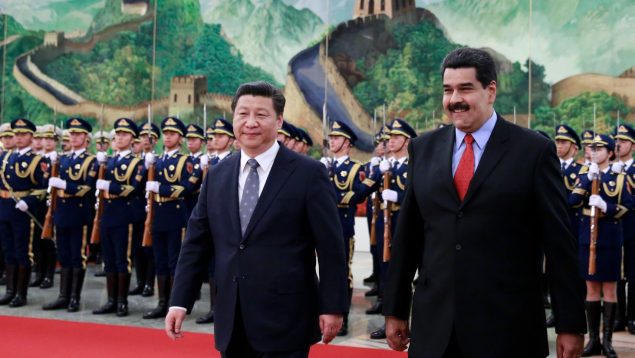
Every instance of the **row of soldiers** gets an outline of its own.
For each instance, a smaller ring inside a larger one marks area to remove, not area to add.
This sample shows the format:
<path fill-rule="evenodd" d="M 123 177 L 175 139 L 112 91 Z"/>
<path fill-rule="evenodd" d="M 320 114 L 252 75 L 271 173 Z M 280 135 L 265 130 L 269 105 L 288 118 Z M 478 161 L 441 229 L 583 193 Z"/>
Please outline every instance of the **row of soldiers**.
<path fill-rule="evenodd" d="M 586 280 L 586 308 L 589 337 L 582 356 L 603 354 L 609 357 L 618 357 L 612 345 L 612 332 L 627 330 L 635 335 L 635 214 L 631 211 L 635 206 L 635 165 L 632 158 L 635 148 L 635 130 L 627 124 L 621 124 L 609 135 L 586 130 L 580 136 L 568 125 L 557 125 L 555 138 L 557 153 L 560 160 L 561 170 L 569 201 L 569 217 L 574 235 L 578 238 L 580 275 Z M 583 150 L 583 162 L 575 162 L 579 150 Z M 547 326 L 553 326 L 556 317 L 547 317 Z M 597 226 L 592 230 L 591 221 L 597 216 Z M 595 259 L 589 259 L 595 250 Z M 546 271 L 547 282 L 549 269 L 547 264 Z M 628 301 L 625 290 L 628 286 Z M 600 325 L 603 331 L 600 339 Z"/>
<path fill-rule="evenodd" d="M 27 304 L 28 287 L 50 288 L 53 284 L 54 273 L 58 262 L 60 267 L 59 297 L 43 306 L 45 310 L 65 309 L 70 312 L 79 311 L 88 253 L 100 247 L 106 276 L 107 302 L 94 310 L 94 314 L 128 315 L 128 295 L 153 296 L 155 283 L 158 291 L 158 306 L 142 316 L 147 319 L 163 317 L 167 312 L 171 285 L 187 221 L 198 199 L 200 187 L 208 168 L 227 158 L 237 147 L 231 123 L 219 118 L 206 130 L 195 124 L 186 125 L 176 117 L 166 117 L 159 127 L 149 121 L 138 124 L 127 118 L 116 119 L 112 135 L 101 131 L 93 136 L 91 123 L 81 118 L 70 118 L 65 123 L 63 131 L 53 125 L 37 127 L 28 119 L 20 118 L 0 126 L 0 142 L 3 148 L 0 158 L 0 237 L 2 244 L 2 261 L 6 293 L 0 299 L 0 305 L 19 307 Z M 279 139 L 297 152 L 307 153 L 312 142 L 306 131 L 287 125 L 287 130 Z M 214 322 L 213 299 L 215 289 L 213 279 L 213 264 L 210 262 L 209 276 L 211 303 L 210 312 L 199 319 L 199 323 Z M 162 137 L 164 150 L 161 156 L 155 154 L 155 147 Z M 130 290 L 133 261 L 138 284 Z M 94 155 L 87 151 L 91 140 L 95 141 L 97 151 Z M 42 234 L 50 220 L 54 234 Z M 187 141 L 188 155 L 181 152 L 183 138 Z M 56 150 L 60 140 L 62 147 L 60 154 Z"/>

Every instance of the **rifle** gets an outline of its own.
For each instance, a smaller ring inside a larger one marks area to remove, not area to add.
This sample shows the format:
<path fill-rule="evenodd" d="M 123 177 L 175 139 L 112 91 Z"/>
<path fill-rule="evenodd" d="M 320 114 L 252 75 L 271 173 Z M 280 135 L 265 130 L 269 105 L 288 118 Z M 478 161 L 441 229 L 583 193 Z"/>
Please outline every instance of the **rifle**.
<path fill-rule="evenodd" d="M 154 207 L 155 197 L 153 192 L 147 191 L 147 212 L 146 219 L 144 225 L 144 229 L 142 243 L 142 247 L 148 247 L 152 246 L 152 229 L 154 217 Z M 152 106 L 148 105 L 148 120 L 149 132 L 148 134 L 150 143 L 152 146 L 152 126 L 151 107 Z M 154 164 L 147 168 L 147 181 L 155 181 L 155 166 Z"/>
<path fill-rule="evenodd" d="M 391 203 L 388 201 L 386 201 L 386 206 L 384 210 L 384 235 L 383 239 L 384 243 L 383 252 L 383 262 L 387 262 L 390 261 L 391 255 L 390 250 L 390 246 L 392 238 L 391 231 Z M 390 169 L 384 173 L 383 182 L 383 190 L 387 190 L 390 189 L 391 175 Z M 384 129 L 386 120 L 386 109 L 384 103 L 383 110 L 383 115 Z M 387 146 L 384 140 L 384 159 L 386 158 L 386 154 Z"/>
<path fill-rule="evenodd" d="M 595 206 L 591 206 L 590 229 L 590 249 L 588 266 L 588 274 L 592 275 L 596 273 L 596 249 L 598 234 L 598 224 L 599 214 Z M 592 184 L 591 195 L 597 195 L 599 192 L 599 178 L 597 174 L 592 180 Z M 595 141 L 596 125 L 596 106 L 594 103 L 594 113 L 593 117 L 594 123 L 594 139 Z M 594 163 L 595 161 L 595 156 L 591 156 Z"/>
<path fill-rule="evenodd" d="M 96 206 L 96 213 L 93 222 L 91 235 L 90 240 L 90 244 L 97 244 L 101 242 L 100 234 L 101 218 L 102 218 L 104 209 L 103 204 L 105 200 L 104 190 L 98 190 L 98 194 Z M 104 163 L 99 163 L 98 175 L 98 179 L 101 180 L 105 179 L 106 164 Z M 102 106 L 101 116 L 100 123 L 100 130 L 103 135 L 104 108 L 103 104 Z"/>
<path fill-rule="evenodd" d="M 42 235 L 41 238 L 47 240 L 52 240 L 54 236 L 54 213 L 56 209 L 57 203 L 57 188 L 51 186 L 50 195 L 50 206 L 48 207 L 42 231 Z M 59 160 L 57 160 L 52 164 L 51 175 L 53 177 L 57 177 L 59 174 Z"/>
<path fill-rule="evenodd" d="M 378 193 L 375 193 L 375 195 L 372 199 L 372 216 L 371 220 L 370 239 L 370 245 L 376 245 L 377 243 L 376 232 L 376 225 L 378 217 L 378 213 L 380 209 L 380 202 Z"/>

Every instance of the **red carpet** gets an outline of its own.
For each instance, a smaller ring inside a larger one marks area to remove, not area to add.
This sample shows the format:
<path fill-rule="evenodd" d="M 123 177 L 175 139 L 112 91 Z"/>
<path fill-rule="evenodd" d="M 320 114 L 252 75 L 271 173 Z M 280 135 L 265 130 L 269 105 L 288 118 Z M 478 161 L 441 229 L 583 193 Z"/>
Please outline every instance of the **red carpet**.
<path fill-rule="evenodd" d="M 185 332 L 185 337 L 178 341 L 171 341 L 162 330 L 136 327 L 74 322 L 58 320 L 0 316 L 0 355 L 4 357 L 21 358 L 89 357 L 94 358 L 106 357 L 110 358 L 141 357 L 221 357 L 213 347 L 213 335 L 207 334 Z M 359 348 L 319 344 L 312 347 L 310 358 L 344 357 L 349 358 L 388 358 L 405 357 L 406 353 L 399 353 L 386 350 Z"/>

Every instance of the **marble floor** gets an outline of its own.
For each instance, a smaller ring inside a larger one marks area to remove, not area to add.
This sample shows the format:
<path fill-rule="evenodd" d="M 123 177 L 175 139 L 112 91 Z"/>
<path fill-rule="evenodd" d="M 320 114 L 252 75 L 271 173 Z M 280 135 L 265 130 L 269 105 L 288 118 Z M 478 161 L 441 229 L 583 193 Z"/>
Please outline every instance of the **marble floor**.
<path fill-rule="evenodd" d="M 5 306 L 0 306 L 0 315 L 22 316 L 108 324 L 138 326 L 162 329 L 163 323 L 162 319 L 152 320 L 143 320 L 140 315 L 156 306 L 156 297 L 145 298 L 138 296 L 130 296 L 129 301 L 130 315 L 121 319 L 113 315 L 93 315 L 90 311 L 106 301 L 105 277 L 94 277 L 95 265 L 89 267 L 82 296 L 82 306 L 80 311 L 75 313 L 69 313 L 65 311 L 44 311 L 40 308 L 44 303 L 55 299 L 58 293 L 59 275 L 56 275 L 54 288 L 45 290 L 37 288 L 29 290 L 28 305 L 20 308 L 9 308 Z M 378 341 L 369 339 L 369 333 L 380 327 L 383 323 L 383 317 L 376 315 L 366 315 L 364 311 L 374 303 L 375 298 L 365 298 L 364 293 L 370 288 L 361 281 L 370 274 L 371 256 L 366 252 L 356 252 L 353 259 L 354 291 L 353 305 L 350 320 L 349 335 L 345 337 L 338 337 L 333 344 L 388 349 L 387 345 L 384 340 Z M 196 318 L 205 314 L 209 308 L 208 302 L 209 292 L 205 284 L 202 294 L 202 299 L 195 305 L 192 315 L 188 317 L 184 325 L 184 331 L 196 332 L 213 333 L 213 324 L 199 325 L 194 322 Z M 614 344 L 622 358 L 635 358 L 635 337 L 625 332 L 615 333 Z M 551 353 L 555 358 L 555 334 L 554 329 L 548 329 Z M 0 290 L 4 293 L 4 286 Z"/>

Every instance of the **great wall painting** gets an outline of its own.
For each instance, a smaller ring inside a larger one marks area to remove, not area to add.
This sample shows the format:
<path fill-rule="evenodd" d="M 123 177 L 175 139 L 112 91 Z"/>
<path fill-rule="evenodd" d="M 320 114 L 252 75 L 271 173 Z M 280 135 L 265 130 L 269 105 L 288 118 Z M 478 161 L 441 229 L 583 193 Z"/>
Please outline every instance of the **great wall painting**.
<path fill-rule="evenodd" d="M 158 0 L 157 4 L 152 0 L 43 0 L 30 7 L 17 0 L 7 0 L 0 7 L 2 27 L 8 29 L 0 41 L 4 60 L 2 112 L 3 122 L 17 115 L 29 116 L 39 123 L 56 121 L 58 117 L 79 115 L 95 121 L 103 115 L 106 124 L 123 115 L 138 120 L 146 118 L 149 104 L 156 119 L 169 113 L 200 124 L 204 104 L 211 115 L 229 115 L 232 90 L 240 80 L 267 79 L 283 87 L 288 100 L 285 119 L 308 130 L 318 143 L 321 138 L 325 83 L 327 88 L 326 117 L 347 121 L 360 137 L 358 148 L 365 152 L 372 148 L 372 133 L 377 130 L 385 104 L 387 117 L 403 117 L 420 131 L 436 127 L 443 120 L 440 96 L 438 66 L 446 50 L 464 45 L 486 48 L 495 56 L 501 72 L 499 111 L 520 124 L 551 132 L 554 122 L 571 122 L 578 130 L 590 121 L 588 108 L 574 114 L 563 111 L 563 101 L 582 101 L 590 91 L 602 103 L 600 117 L 607 129 L 618 113 L 627 120 L 635 120 L 634 38 L 618 35 L 635 27 L 635 11 L 622 0 L 613 1 L 565 0 L 559 6 L 545 0 L 533 0 L 532 38 L 529 34 L 528 0 L 479 2 L 475 0 L 353 0 L 331 1 L 331 13 L 327 14 L 323 2 L 292 0 Z M 528 116 L 528 57 L 532 58 L 532 116 Z M 104 83 L 123 90 L 123 102 L 108 94 L 109 89 L 93 90 Z M 596 55 L 596 62 L 586 58 L 587 53 Z M 324 35 L 329 21 L 328 47 Z M 151 76 L 156 81 L 149 90 Z M 264 61 L 268 57 L 277 61 Z"/>

